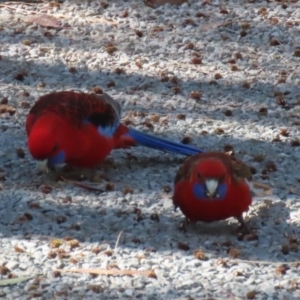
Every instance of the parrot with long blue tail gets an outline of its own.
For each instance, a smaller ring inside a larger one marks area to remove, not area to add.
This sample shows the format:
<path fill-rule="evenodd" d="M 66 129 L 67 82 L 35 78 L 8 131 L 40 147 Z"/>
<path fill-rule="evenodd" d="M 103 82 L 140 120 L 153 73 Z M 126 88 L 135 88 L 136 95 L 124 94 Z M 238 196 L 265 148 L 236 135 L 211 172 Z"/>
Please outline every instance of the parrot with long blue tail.
<path fill-rule="evenodd" d="M 38 99 L 31 109 L 26 120 L 26 130 L 28 137 L 28 148 L 33 158 L 40 162 L 41 165 L 51 168 L 65 164 L 82 168 L 91 168 L 98 165 L 110 154 L 113 149 L 122 148 L 127 148 L 133 146 L 143 146 L 184 155 L 191 155 L 204 152 L 196 147 L 145 133 L 126 126 L 120 122 L 121 116 L 121 105 L 106 93 L 100 94 L 91 94 L 69 91 L 61 91 L 48 94 L 43 96 Z"/>

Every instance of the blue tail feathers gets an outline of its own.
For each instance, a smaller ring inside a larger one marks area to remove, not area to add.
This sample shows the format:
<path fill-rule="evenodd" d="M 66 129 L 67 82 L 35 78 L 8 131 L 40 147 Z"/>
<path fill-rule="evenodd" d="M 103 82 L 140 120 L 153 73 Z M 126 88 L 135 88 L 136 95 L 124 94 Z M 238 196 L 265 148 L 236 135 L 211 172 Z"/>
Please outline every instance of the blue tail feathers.
<path fill-rule="evenodd" d="M 196 147 L 173 141 L 168 139 L 162 138 L 142 132 L 131 128 L 129 128 L 129 130 L 128 135 L 135 140 L 138 145 L 160 150 L 176 153 L 189 156 L 190 155 L 192 155 L 204 152 L 204 151 Z"/>

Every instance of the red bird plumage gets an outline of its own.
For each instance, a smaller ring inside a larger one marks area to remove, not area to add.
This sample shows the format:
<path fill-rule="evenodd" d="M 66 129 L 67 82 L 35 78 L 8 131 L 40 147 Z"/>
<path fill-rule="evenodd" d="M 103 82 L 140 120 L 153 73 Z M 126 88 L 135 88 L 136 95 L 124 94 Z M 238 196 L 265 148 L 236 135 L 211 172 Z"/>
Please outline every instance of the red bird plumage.
<path fill-rule="evenodd" d="M 252 177 L 250 168 L 242 162 L 234 157 L 220 152 L 208 152 L 195 155 L 188 158 L 186 160 L 180 168 L 176 176 L 173 199 L 174 207 L 179 207 L 188 220 L 194 222 L 198 221 L 209 222 L 217 221 L 233 217 L 237 218 L 246 229 L 249 230 L 243 218 L 242 214 L 247 211 L 252 202 L 252 197 L 250 188 Z"/>
<path fill-rule="evenodd" d="M 31 155 L 37 160 L 47 160 L 49 167 L 64 163 L 83 168 L 91 168 L 102 162 L 113 149 L 140 145 L 162 150 L 188 155 L 203 152 L 195 147 L 186 145 L 150 135 L 127 127 L 120 123 L 121 108 L 120 104 L 106 94 L 90 94 L 68 91 L 62 91 L 45 95 L 39 98 L 30 111 L 26 121 L 26 129 L 28 137 L 28 145 Z"/>

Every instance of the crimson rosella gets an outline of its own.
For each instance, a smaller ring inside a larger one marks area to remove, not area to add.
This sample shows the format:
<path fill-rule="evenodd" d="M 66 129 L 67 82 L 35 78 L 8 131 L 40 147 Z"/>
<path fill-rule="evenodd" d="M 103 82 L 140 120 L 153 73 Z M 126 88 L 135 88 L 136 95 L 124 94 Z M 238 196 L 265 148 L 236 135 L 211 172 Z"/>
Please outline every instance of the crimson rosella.
<path fill-rule="evenodd" d="M 242 216 L 243 212 L 247 211 L 252 202 L 252 196 L 251 192 L 252 186 L 252 176 L 250 168 L 242 162 L 234 157 L 221 152 L 207 152 L 198 154 L 187 158 L 177 173 L 175 180 L 175 186 L 174 190 L 173 201 L 175 208 L 179 207 L 188 220 L 194 222 L 198 221 L 209 222 L 221 220 L 231 217 L 237 218 L 237 219 L 249 233 L 249 229 Z"/>
<path fill-rule="evenodd" d="M 120 123 L 121 108 L 120 104 L 106 94 L 90 94 L 68 91 L 50 93 L 40 97 L 31 109 L 26 121 L 26 129 L 28 137 L 28 144 L 29 150 L 34 159 L 44 162 L 43 166 L 52 167 L 63 164 L 67 164 L 78 167 L 86 168 L 90 168 L 95 166 L 105 159 L 113 149 L 122 148 L 139 145 L 157 149 L 186 155 L 190 155 L 202 152 L 199 148 L 147 134 L 126 126 Z"/>

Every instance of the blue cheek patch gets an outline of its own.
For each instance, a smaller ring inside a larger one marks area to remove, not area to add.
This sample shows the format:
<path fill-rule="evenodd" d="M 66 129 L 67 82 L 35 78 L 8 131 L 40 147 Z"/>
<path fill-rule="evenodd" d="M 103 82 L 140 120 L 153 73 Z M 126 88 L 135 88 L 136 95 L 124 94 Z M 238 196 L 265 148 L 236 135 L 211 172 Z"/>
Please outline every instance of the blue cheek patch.
<path fill-rule="evenodd" d="M 53 167 L 53 166 L 61 164 L 63 164 L 65 160 L 66 156 L 64 151 L 63 150 L 61 151 L 55 156 L 48 159 L 48 165 Z"/>
<path fill-rule="evenodd" d="M 197 182 L 193 185 L 193 192 L 194 196 L 198 199 L 210 201 L 214 200 L 219 201 L 224 199 L 226 195 L 227 191 L 227 185 L 223 183 L 218 185 L 216 192 L 217 196 L 218 195 L 220 196 L 217 198 L 211 198 L 207 197 L 207 190 L 205 184 L 201 184 Z"/>
<path fill-rule="evenodd" d="M 99 134 L 106 137 L 110 137 L 111 138 L 114 134 L 119 125 L 119 120 L 116 120 L 112 125 L 100 126 L 102 125 L 97 126 L 97 130 Z M 89 124 L 95 125 L 87 119 L 86 118 L 83 122 L 85 124 Z"/>
<path fill-rule="evenodd" d="M 199 184 L 197 181 L 193 186 L 193 193 L 196 198 L 201 199 L 205 199 L 207 198 L 206 193 L 206 189 L 205 184 Z"/>
<path fill-rule="evenodd" d="M 104 136 L 107 137 L 111 137 L 113 136 L 115 132 L 115 128 L 111 126 L 107 126 L 105 127 L 99 126 L 98 128 L 98 132 L 99 134 Z"/>
<path fill-rule="evenodd" d="M 220 184 L 219 184 L 217 189 L 217 193 L 219 196 L 218 200 L 223 200 L 225 198 L 227 191 L 227 185 L 224 183 Z"/>

